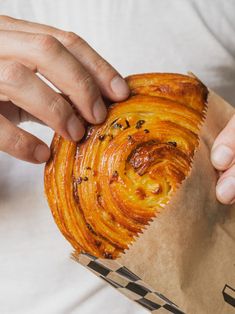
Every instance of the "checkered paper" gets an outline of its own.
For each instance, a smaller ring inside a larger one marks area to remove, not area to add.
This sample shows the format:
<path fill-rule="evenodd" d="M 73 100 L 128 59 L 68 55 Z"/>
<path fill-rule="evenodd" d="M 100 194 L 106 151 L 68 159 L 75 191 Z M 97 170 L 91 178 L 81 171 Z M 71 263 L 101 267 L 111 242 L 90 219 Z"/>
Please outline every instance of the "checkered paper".
<path fill-rule="evenodd" d="M 136 302 L 141 305 L 152 313 L 163 314 L 171 313 L 178 314 L 185 314 L 178 306 L 167 298 L 161 293 L 157 292 L 128 269 L 117 262 L 113 260 L 100 259 L 93 256 L 85 253 L 78 254 L 72 254 L 72 258 L 84 266 L 130 299 Z"/>
<path fill-rule="evenodd" d="M 222 291 L 225 302 L 226 302 L 232 306 L 235 307 L 235 289 L 234 289 L 228 285 L 226 284 L 224 287 L 223 291 Z"/>

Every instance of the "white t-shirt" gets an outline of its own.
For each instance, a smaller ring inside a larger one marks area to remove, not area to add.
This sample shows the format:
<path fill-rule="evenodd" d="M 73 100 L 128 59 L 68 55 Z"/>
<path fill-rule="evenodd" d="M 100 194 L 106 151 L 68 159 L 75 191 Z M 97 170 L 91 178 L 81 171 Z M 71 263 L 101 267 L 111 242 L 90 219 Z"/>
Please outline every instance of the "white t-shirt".
<path fill-rule="evenodd" d="M 230 102 L 235 104 L 235 0 L 202 0 L 196 1 L 180 0 L 48 0 L 0 0 L 0 13 L 51 25 L 76 32 L 90 43 L 95 49 L 124 75 L 135 73 L 160 71 L 185 73 L 189 70 L 193 72 L 209 86 L 214 89 Z M 43 165 L 32 165 L 12 158 L 0 152 L 0 314 L 73 314 L 77 313 L 88 314 L 130 314 L 148 313 L 144 309 L 126 298 L 69 258 L 71 247 L 58 230 L 54 222 L 44 196 L 43 185 Z M 49 128 L 31 123 L 27 123 L 22 126 L 44 140 L 49 144 L 53 133 Z"/>

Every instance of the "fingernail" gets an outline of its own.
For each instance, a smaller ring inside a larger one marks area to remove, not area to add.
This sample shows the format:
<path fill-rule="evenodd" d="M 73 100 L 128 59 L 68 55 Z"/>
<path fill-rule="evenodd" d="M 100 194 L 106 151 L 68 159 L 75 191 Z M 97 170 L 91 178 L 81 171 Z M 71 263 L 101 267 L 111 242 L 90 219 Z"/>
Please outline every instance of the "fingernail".
<path fill-rule="evenodd" d="M 218 185 L 216 189 L 218 199 L 227 204 L 231 203 L 234 200 L 235 196 L 235 178 L 233 177 L 228 177 L 224 179 Z"/>
<path fill-rule="evenodd" d="M 111 88 L 114 93 L 119 97 L 127 97 L 129 94 L 129 88 L 125 80 L 119 76 L 117 74 L 111 81 Z"/>
<path fill-rule="evenodd" d="M 84 129 L 79 120 L 75 115 L 72 115 L 69 119 L 67 123 L 67 130 L 69 134 L 73 141 L 77 141 L 81 139 L 84 134 Z"/>
<path fill-rule="evenodd" d="M 93 110 L 93 114 L 95 119 L 97 123 L 99 123 L 103 122 L 107 114 L 107 110 L 101 98 L 100 98 L 94 103 Z"/>
<path fill-rule="evenodd" d="M 50 150 L 46 145 L 40 144 L 38 145 L 37 145 L 34 151 L 34 158 L 39 162 L 45 162 L 49 159 L 50 155 Z"/>
<path fill-rule="evenodd" d="M 223 168 L 227 167 L 232 163 L 234 156 L 232 149 L 227 146 L 222 144 L 215 147 L 212 151 L 211 157 L 213 164 L 219 168 Z"/>

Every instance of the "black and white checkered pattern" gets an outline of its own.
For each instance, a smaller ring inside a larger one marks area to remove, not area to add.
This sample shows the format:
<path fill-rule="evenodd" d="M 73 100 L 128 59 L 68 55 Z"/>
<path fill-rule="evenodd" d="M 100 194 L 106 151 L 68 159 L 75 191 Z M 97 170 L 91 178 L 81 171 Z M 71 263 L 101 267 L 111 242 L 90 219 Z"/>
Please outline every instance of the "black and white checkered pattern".
<path fill-rule="evenodd" d="M 235 308 L 235 289 L 234 289 L 230 286 L 226 284 L 224 287 L 223 291 L 222 291 L 225 302 L 226 302 Z"/>
<path fill-rule="evenodd" d="M 97 258 L 88 254 L 83 253 L 78 255 L 74 254 L 72 258 L 90 270 L 98 276 L 107 282 L 115 288 L 120 292 L 132 300 L 138 303 L 153 313 L 165 313 L 184 314 L 184 312 L 175 304 L 163 295 L 161 293 L 157 292 L 148 285 L 137 276 L 125 267 L 113 260 L 106 260 Z"/>

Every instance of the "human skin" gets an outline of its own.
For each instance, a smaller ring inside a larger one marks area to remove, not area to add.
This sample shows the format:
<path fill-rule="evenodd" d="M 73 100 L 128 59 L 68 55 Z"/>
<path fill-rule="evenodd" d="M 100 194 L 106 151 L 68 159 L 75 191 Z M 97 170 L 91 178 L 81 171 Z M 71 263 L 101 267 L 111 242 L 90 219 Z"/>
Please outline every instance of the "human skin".
<path fill-rule="evenodd" d="M 219 179 L 217 183 L 216 190 L 217 199 L 222 203 L 227 204 L 233 204 L 235 201 L 235 143 L 234 139 L 235 129 L 235 117 L 234 114 L 225 127 L 220 133 L 215 140 L 211 152 L 211 160 L 214 167 L 220 171 L 220 175 Z"/>
<path fill-rule="evenodd" d="M 89 122 L 95 124 L 103 122 L 106 116 L 106 109 L 102 97 L 103 96 L 113 101 L 121 101 L 128 97 L 129 89 L 126 83 L 119 73 L 80 37 L 76 34 L 45 25 L 16 19 L 6 16 L 0 16 L 0 40 L 1 44 L 0 57 L 0 150 L 5 152 L 19 159 L 35 163 L 41 163 L 49 160 L 50 152 L 48 146 L 35 136 L 17 127 L 20 122 L 30 120 L 42 122 L 50 127 L 65 138 L 76 141 L 80 140 L 84 134 L 84 126 L 78 116 L 82 117 Z M 235 119 L 234 115 L 215 140 L 211 153 L 211 160 L 214 167 L 220 171 L 220 177 L 217 183 L 216 194 L 219 201 L 225 204 L 235 203 L 235 142 L 233 138 L 235 131 Z M 44 82 L 36 73 L 39 73 L 54 85 L 63 94 L 58 93 Z"/>
<path fill-rule="evenodd" d="M 35 163 L 39 163 L 47 161 L 50 155 L 50 149 L 39 139 L 16 126 L 20 122 L 27 120 L 36 119 L 43 122 L 65 138 L 76 141 L 81 139 L 84 133 L 84 127 L 78 115 L 93 124 L 102 123 L 106 116 L 106 109 L 102 96 L 114 101 L 121 101 L 129 95 L 129 89 L 125 81 L 118 72 L 81 38 L 74 33 L 61 30 L 48 26 L 15 19 L 7 16 L 0 16 L 0 40 L 1 44 L 0 55 L 0 150 L 20 159 Z M 35 73 L 39 73 L 52 83 L 61 93 L 56 92 Z"/>

